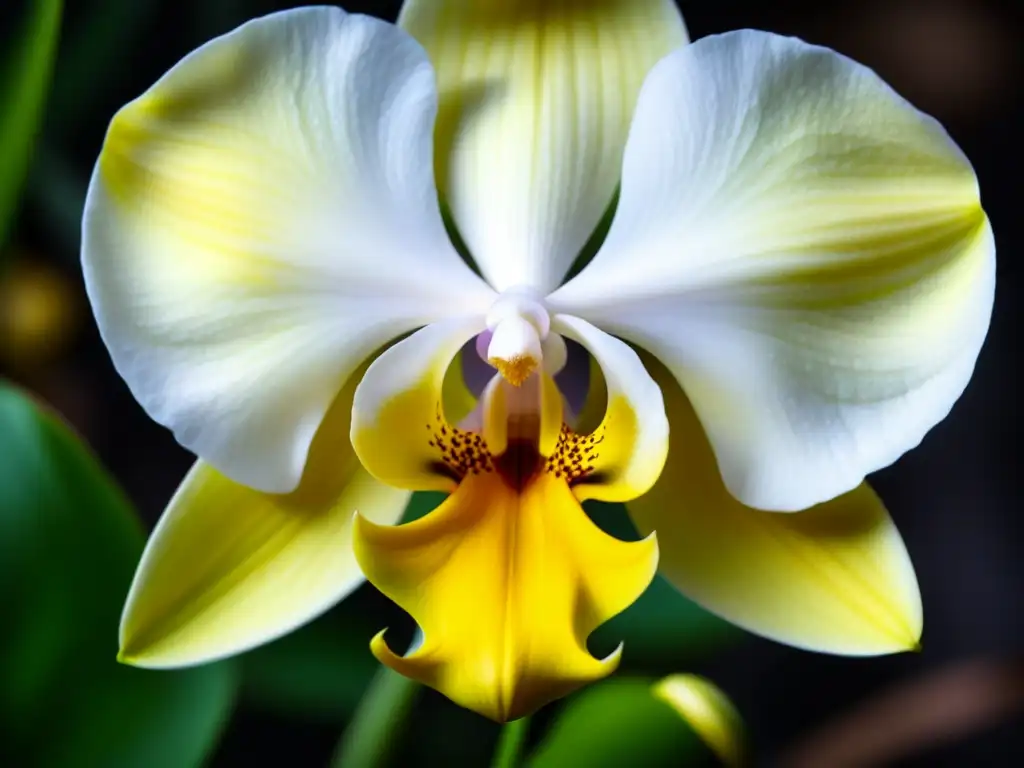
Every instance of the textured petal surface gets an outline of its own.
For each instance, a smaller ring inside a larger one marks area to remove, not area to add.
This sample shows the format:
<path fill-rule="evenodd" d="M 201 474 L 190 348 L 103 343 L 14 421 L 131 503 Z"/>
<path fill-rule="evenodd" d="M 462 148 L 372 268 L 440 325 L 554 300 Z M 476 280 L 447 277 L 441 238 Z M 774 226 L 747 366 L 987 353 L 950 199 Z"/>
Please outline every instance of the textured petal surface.
<path fill-rule="evenodd" d="M 869 70 L 832 51 L 774 35 L 747 31 L 707 38 L 670 55 L 653 70 L 640 97 L 626 152 L 618 211 L 602 251 L 580 275 L 547 300 L 554 311 L 576 314 L 656 354 L 684 387 L 710 439 L 728 489 L 743 502 L 764 509 L 799 510 L 856 488 L 866 474 L 894 461 L 945 416 L 968 382 L 988 327 L 994 291 L 994 243 L 970 164 L 937 122 L 913 109 Z"/>
<path fill-rule="evenodd" d="M 665 369 L 644 357 L 663 390 L 671 428 L 669 458 L 662 476 L 652 490 L 627 506 L 641 532 L 657 531 L 661 552 L 660 570 L 681 592 L 715 613 L 753 632 L 798 647 L 839 654 L 870 655 L 911 649 L 917 645 L 922 627 L 921 601 L 914 572 L 901 538 L 880 500 L 866 484 L 832 501 L 795 514 L 773 513 L 746 507 L 734 499 L 721 481 L 713 454 L 690 403 Z"/>
<path fill-rule="evenodd" d="M 437 138 L 437 177 L 461 234 L 485 277 L 497 290 L 526 285 L 547 293 L 560 282 L 611 202 L 616 187 L 631 114 L 644 77 L 659 58 L 686 42 L 686 32 L 675 3 L 668 0 L 483 0 L 411 0 L 404 5 L 399 23 L 425 45 L 437 70 L 441 101 Z"/>
<path fill-rule="evenodd" d="M 586 683 L 610 674 L 618 665 L 619 651 L 600 661 L 586 649 L 586 638 L 596 627 L 631 604 L 653 579 L 657 563 L 657 544 L 653 537 L 639 542 L 623 542 L 606 535 L 591 522 L 564 481 L 544 472 L 518 492 L 496 472 L 468 476 L 439 508 L 417 521 L 396 527 L 378 526 L 360 517 L 356 523 L 355 552 L 368 579 L 415 618 L 424 634 L 423 644 L 405 657 L 395 656 L 380 633 L 370 646 L 383 663 L 444 693 L 454 701 L 498 721 L 517 719 Z"/>
<path fill-rule="evenodd" d="M 201 461 L 193 467 L 162 517 L 148 543 L 127 601 L 121 625 L 121 659 L 143 667 L 170 667 L 198 663 L 237 653 L 280 636 L 325 611 L 364 581 L 352 550 L 352 530 L 355 511 L 382 525 L 399 521 L 410 493 L 378 483 L 357 462 L 348 439 L 352 386 L 338 398 L 314 439 L 307 468 L 298 489 L 287 495 L 267 495 L 236 484 Z"/>
<path fill-rule="evenodd" d="M 191 53 L 113 119 L 90 185 L 83 227 L 83 261 L 87 289 L 103 336 L 119 372 L 150 416 L 172 429 L 180 442 L 233 480 L 267 491 L 290 491 L 299 481 L 310 443 L 322 417 L 349 376 L 370 354 L 400 334 L 447 314 L 486 309 L 491 291 L 463 265 L 444 233 L 433 182 L 432 137 L 437 98 L 433 72 L 422 48 L 403 31 L 379 21 L 326 8 L 309 8 L 257 19 Z"/>
<path fill-rule="evenodd" d="M 635 498 L 648 490 L 658 478 L 664 465 L 669 444 L 669 429 L 660 389 L 647 372 L 637 353 L 626 344 L 579 318 L 561 315 L 553 318 L 552 329 L 583 345 L 601 369 L 605 396 L 605 412 L 594 433 L 582 439 L 592 474 L 573 487 L 579 500 L 591 498 L 609 501 L 623 501 Z"/>

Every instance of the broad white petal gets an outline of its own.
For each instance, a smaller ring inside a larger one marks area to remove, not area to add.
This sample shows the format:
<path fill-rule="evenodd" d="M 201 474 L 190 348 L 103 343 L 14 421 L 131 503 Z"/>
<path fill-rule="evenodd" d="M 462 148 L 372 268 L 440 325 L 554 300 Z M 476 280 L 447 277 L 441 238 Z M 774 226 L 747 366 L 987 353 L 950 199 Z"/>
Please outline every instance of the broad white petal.
<path fill-rule="evenodd" d="M 460 232 L 484 276 L 497 290 L 526 285 L 546 294 L 561 281 L 610 204 L 619 179 L 622 154 L 635 101 L 645 75 L 660 58 L 688 40 L 676 4 L 668 0 L 530 0 L 526 2 L 443 0 L 408 0 L 398 22 L 424 45 L 437 69 L 441 101 L 437 137 L 438 181 Z"/>
<path fill-rule="evenodd" d="M 384 22 L 327 8 L 308 8 L 257 19 L 191 53 L 113 119 L 91 181 L 83 225 L 83 263 L 88 294 L 115 365 L 149 415 L 172 429 L 180 442 L 233 480 L 266 491 L 288 491 L 298 483 L 312 436 L 344 382 L 365 359 L 399 334 L 452 312 L 485 311 L 492 292 L 463 265 L 444 232 L 432 179 L 432 134 L 437 102 L 434 75 L 423 49 L 404 32 Z"/>
<path fill-rule="evenodd" d="M 994 290 L 994 243 L 971 166 L 938 123 L 912 108 L 868 69 L 832 51 L 770 34 L 747 31 L 707 38 L 667 57 L 652 71 L 641 95 L 625 156 L 621 195 L 614 223 L 602 251 L 578 277 L 548 299 L 553 310 L 574 313 L 655 353 L 684 387 L 711 440 L 726 485 L 738 499 L 756 508 L 799 510 L 855 488 L 867 474 L 894 461 L 946 415 L 967 384 L 989 324 Z"/>

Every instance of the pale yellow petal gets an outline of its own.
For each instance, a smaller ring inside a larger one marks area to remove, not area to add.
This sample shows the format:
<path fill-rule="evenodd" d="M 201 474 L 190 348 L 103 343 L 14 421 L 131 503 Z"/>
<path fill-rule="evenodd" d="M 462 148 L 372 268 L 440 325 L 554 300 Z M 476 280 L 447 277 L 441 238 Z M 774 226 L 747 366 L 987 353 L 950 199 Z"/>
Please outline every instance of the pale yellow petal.
<path fill-rule="evenodd" d="M 485 277 L 497 290 L 526 285 L 547 293 L 560 282 L 610 204 L 619 179 L 621 160 L 633 108 L 644 76 L 661 57 L 687 41 L 685 28 L 674 1 L 658 0 L 408 0 L 398 22 L 424 45 L 437 71 L 440 94 L 436 156 L 438 181 L 462 236 Z"/>
<path fill-rule="evenodd" d="M 313 441 L 308 466 L 298 489 L 287 495 L 266 495 L 235 483 L 200 461 L 188 474 L 150 537 L 130 591 L 121 621 L 121 660 L 142 667 L 175 667 L 199 663 L 241 652 L 291 631 L 334 605 L 364 581 L 352 549 L 353 521 L 356 511 L 382 525 L 399 521 L 410 493 L 381 484 L 372 478 L 356 461 L 347 437 L 352 396 L 351 387 L 335 403 Z"/>
<path fill-rule="evenodd" d="M 684 594 L 712 611 L 753 632 L 802 648 L 848 655 L 872 655 L 911 649 L 918 644 L 922 626 L 921 601 L 914 572 L 904 545 L 881 501 L 866 484 L 838 498 L 805 511 L 788 514 L 754 510 L 736 501 L 723 484 L 711 449 L 691 405 L 665 368 L 645 355 L 644 360 L 663 390 L 671 430 L 669 458 L 659 481 L 646 495 L 628 504 L 629 511 L 641 532 L 657 531 L 661 548 L 660 572 Z"/>

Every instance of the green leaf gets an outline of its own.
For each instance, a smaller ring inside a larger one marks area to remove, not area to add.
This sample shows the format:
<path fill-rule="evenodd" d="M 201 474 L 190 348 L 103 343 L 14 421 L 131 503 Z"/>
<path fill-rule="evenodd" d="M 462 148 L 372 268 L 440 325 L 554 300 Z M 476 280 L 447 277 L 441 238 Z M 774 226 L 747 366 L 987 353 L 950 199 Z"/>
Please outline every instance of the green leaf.
<path fill-rule="evenodd" d="M 526 764 L 530 768 L 561 768 L 565 766 L 586 766 L 590 768 L 653 768 L 685 766 L 716 765 L 714 755 L 680 716 L 669 705 L 655 697 L 652 692 L 653 680 L 619 677 L 614 677 L 583 690 L 569 699 L 537 749 Z"/>
<path fill-rule="evenodd" d="M 632 606 L 596 630 L 589 643 L 596 656 L 602 657 L 613 650 L 620 642 L 624 643 L 624 665 L 633 667 L 647 665 L 655 669 L 664 668 L 664 661 L 680 662 L 739 638 L 743 634 L 732 625 L 705 610 L 688 599 L 658 575 L 645 592 Z M 583 505 L 591 519 L 605 531 L 621 539 L 634 540 L 638 538 L 623 504 L 588 501 Z"/>
<path fill-rule="evenodd" d="M 70 431 L 58 419 L 14 389 L 0 382 L 0 563 L 0 612 L 4 628 L 0 636 L 0 724 L 5 748 L 13 754 L 12 765 L 51 767 L 101 765 L 105 768 L 183 768 L 200 765 L 215 743 L 233 704 L 238 681 L 235 666 L 227 662 L 175 672 L 143 671 L 116 663 L 118 621 L 122 604 L 143 547 L 143 534 L 126 499 Z"/>
<path fill-rule="evenodd" d="M 31 0 L 22 26 L 13 39 L 0 41 L 8 53 L 0 65 L 0 178 L 0 247 L 5 244 L 29 164 L 33 145 L 38 133 L 57 49 L 62 11 L 62 0 Z"/>

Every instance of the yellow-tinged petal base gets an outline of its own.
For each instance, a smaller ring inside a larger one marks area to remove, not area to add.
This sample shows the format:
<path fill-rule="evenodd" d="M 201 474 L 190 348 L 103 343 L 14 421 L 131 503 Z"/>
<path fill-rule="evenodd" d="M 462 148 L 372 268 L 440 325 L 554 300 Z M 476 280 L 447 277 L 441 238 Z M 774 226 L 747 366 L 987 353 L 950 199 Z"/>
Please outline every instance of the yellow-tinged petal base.
<path fill-rule="evenodd" d="M 658 550 L 654 535 L 640 542 L 622 542 L 603 533 L 586 516 L 565 479 L 548 472 L 504 472 L 501 465 L 517 455 L 514 447 L 496 461 L 496 470 L 466 476 L 455 491 L 437 510 L 420 520 L 397 527 L 379 526 L 358 515 L 354 529 L 355 556 L 368 579 L 415 618 L 424 634 L 423 644 L 405 657 L 394 655 L 380 633 L 370 646 L 380 661 L 402 674 L 435 688 L 457 703 L 501 722 L 519 718 L 587 683 L 610 674 L 618 666 L 619 650 L 600 661 L 586 650 L 586 637 L 599 625 L 630 605 L 646 589 L 656 570 Z M 531 478 L 520 489 L 509 481 L 510 474 Z"/>

